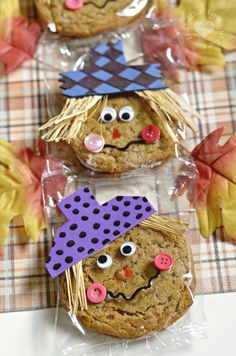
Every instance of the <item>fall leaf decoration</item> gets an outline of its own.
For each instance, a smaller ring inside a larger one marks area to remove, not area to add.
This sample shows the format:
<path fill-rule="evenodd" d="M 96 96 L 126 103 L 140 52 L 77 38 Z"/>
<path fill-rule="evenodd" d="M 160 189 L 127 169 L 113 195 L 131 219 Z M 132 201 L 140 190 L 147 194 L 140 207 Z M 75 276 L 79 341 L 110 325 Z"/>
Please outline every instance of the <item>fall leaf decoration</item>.
<path fill-rule="evenodd" d="M 40 155 L 36 156 L 33 150 L 24 146 L 15 146 L 0 139 L 0 232 L 0 244 L 3 244 L 8 235 L 8 226 L 14 217 L 19 216 L 23 217 L 24 224 L 27 235 L 35 241 L 39 240 L 40 231 L 45 228 L 45 223 L 43 211 L 43 204 L 41 186 L 41 176 L 45 166 L 45 145 L 41 141 L 38 146 Z"/>
<path fill-rule="evenodd" d="M 226 62 L 224 55 L 225 51 L 232 51 L 236 49 L 236 35 L 235 24 L 236 2 L 227 0 L 181 0 L 177 2 L 177 6 L 171 6 L 171 0 L 159 0 L 155 12 L 153 12 L 152 19 L 154 24 L 153 28 L 144 28 L 142 36 L 144 53 L 150 62 L 157 60 L 161 62 L 164 69 L 168 71 L 172 77 L 178 79 L 178 64 L 184 65 L 188 69 L 195 69 L 198 67 L 210 70 L 215 68 L 211 66 L 224 66 Z"/>
<path fill-rule="evenodd" d="M 179 67 L 181 65 L 188 69 L 195 69 L 199 63 L 199 55 L 194 48 L 191 39 L 187 38 L 185 29 L 177 17 L 170 8 L 167 7 L 162 10 L 159 3 L 158 12 L 157 10 L 153 15 L 152 19 L 153 23 L 151 28 L 148 20 L 143 24 L 142 28 L 141 37 L 144 55 L 148 60 L 149 62 L 154 63 L 158 62 L 161 63 L 161 68 L 172 78 L 179 80 Z"/>
<path fill-rule="evenodd" d="M 14 17 L 0 20 L 0 75 L 5 75 L 16 69 L 18 67 L 24 62 L 29 60 L 33 58 L 37 45 L 39 39 L 41 34 L 41 26 L 36 22 L 31 23 L 33 24 L 28 25 L 26 20 L 21 17 Z"/>
<path fill-rule="evenodd" d="M 192 152 L 192 156 L 199 174 L 196 176 L 194 188 L 189 196 L 190 200 L 197 211 L 200 226 L 200 230 L 203 237 L 208 237 L 214 232 L 217 227 L 224 226 L 224 229 L 231 238 L 236 236 L 236 134 L 232 135 L 224 145 L 219 145 L 219 141 L 224 130 L 223 128 L 219 128 L 207 136 Z M 190 179 L 188 174 L 183 174 L 178 177 L 176 183 L 176 195 L 181 195 L 190 184 Z"/>
<path fill-rule="evenodd" d="M 0 5 L 0 20 L 3 19 L 9 18 L 20 15 L 20 0 L 10 0 L 12 1 L 6 0 L 1 0 Z"/>
<path fill-rule="evenodd" d="M 211 48 L 226 50 L 230 51 L 235 50 L 236 46 L 235 14 L 236 9 L 236 5 L 235 1 L 221 0 L 200 0 L 196 1 L 188 0 L 181 0 L 175 10 L 176 15 L 182 18 L 185 24 L 186 28 L 196 44 L 196 48 L 200 50 L 200 54 L 203 54 L 202 50 L 206 49 L 209 55 L 211 54 Z"/>

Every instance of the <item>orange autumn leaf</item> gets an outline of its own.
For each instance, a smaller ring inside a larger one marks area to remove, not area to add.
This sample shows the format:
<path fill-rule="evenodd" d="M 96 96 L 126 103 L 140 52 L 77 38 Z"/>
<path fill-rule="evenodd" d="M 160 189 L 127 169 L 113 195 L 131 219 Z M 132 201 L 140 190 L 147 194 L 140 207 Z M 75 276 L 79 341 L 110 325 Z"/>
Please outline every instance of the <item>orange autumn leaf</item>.
<path fill-rule="evenodd" d="M 39 154 L 37 157 L 33 150 L 24 146 L 17 146 L 0 140 L 0 232 L 0 244 L 3 244 L 9 233 L 8 226 L 14 217 L 19 216 L 23 217 L 24 224 L 27 235 L 35 241 L 39 240 L 40 231 L 46 227 L 43 210 L 43 204 L 41 186 L 41 176 L 45 166 L 45 149 L 44 144 L 40 143 L 39 146 Z"/>
<path fill-rule="evenodd" d="M 190 199 L 197 211 L 200 226 L 200 230 L 203 237 L 208 237 L 214 232 L 217 227 L 224 226 L 226 232 L 233 239 L 236 235 L 236 134 L 232 135 L 224 145 L 219 145 L 219 141 L 222 135 L 224 129 L 220 128 L 210 134 L 191 152 L 199 174 L 196 176 L 194 188 L 190 196 Z M 178 177 L 176 184 L 178 195 L 182 194 L 190 182 L 187 174 Z"/>

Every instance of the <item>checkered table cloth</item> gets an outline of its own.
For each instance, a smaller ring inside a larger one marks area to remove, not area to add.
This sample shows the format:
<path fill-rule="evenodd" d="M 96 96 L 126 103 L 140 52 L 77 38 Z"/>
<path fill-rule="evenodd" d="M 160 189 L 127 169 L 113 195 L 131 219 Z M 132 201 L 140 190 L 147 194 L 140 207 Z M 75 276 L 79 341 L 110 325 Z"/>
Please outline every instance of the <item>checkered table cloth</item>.
<path fill-rule="evenodd" d="M 29 242 L 22 225 L 22 221 L 18 219 L 11 223 L 9 237 L 3 251 L 3 257 L 0 257 L 0 311 L 4 312 L 47 308 L 55 306 L 56 298 L 54 281 L 49 277 L 44 267 L 45 259 L 48 254 L 50 243 L 46 232 L 42 233 L 39 243 Z M 45 94 L 46 92 L 41 65 L 37 61 L 32 60 L 10 75 L 0 80 L 0 135 L 3 139 L 14 142 L 24 141 L 28 146 L 33 146 L 34 141 L 38 136 L 38 128 L 47 118 Z M 220 72 L 212 74 L 204 74 L 196 72 L 187 74 L 186 85 L 188 94 L 192 103 L 203 117 L 203 121 L 199 123 L 199 134 L 188 139 L 186 143 L 191 148 L 198 143 L 210 132 L 216 128 L 224 126 L 224 135 L 227 139 L 236 129 L 236 52 L 227 56 L 227 66 Z M 208 239 L 197 238 L 191 243 L 197 272 L 201 269 L 200 277 L 201 277 L 197 292 L 206 294 L 231 292 L 236 291 L 236 246 L 229 242 L 222 229 L 221 228 Z M 31 0 L 23 2 L 25 12 L 29 18 L 33 18 L 35 15 Z"/>

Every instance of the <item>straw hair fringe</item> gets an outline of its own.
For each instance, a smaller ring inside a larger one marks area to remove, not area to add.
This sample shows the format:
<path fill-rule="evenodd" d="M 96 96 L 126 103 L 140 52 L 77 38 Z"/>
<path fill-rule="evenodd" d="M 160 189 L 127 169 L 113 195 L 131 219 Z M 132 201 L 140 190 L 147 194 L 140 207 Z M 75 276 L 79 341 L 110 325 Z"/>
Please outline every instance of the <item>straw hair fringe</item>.
<path fill-rule="evenodd" d="M 65 271 L 66 279 L 66 286 L 68 298 L 69 306 L 69 310 L 72 315 L 76 315 L 78 308 L 82 310 L 87 310 L 88 306 L 87 305 L 86 291 L 85 288 L 83 272 L 82 261 L 81 261 L 71 267 L 72 268 Z M 72 277 L 73 278 L 75 282 L 73 285 L 72 281 Z"/>
<path fill-rule="evenodd" d="M 96 95 L 77 99 L 78 98 L 69 99 L 68 98 L 60 114 L 51 119 L 39 129 L 47 132 L 41 137 L 47 141 L 53 141 L 57 142 L 61 140 L 69 142 L 77 136 L 81 136 L 83 133 L 85 123 L 99 111 L 101 111 L 107 105 L 108 95 L 100 96 Z M 139 98 L 143 98 L 154 111 L 162 122 L 169 135 L 175 143 L 180 143 L 176 133 L 178 131 L 180 124 L 190 127 L 195 132 L 198 130 L 191 120 L 189 116 L 200 118 L 200 115 L 189 105 L 181 98 L 170 89 L 152 91 L 151 90 L 134 92 Z"/>
<path fill-rule="evenodd" d="M 149 217 L 141 222 L 139 225 L 142 227 L 150 228 L 165 233 L 169 233 L 178 236 L 182 236 L 187 229 L 188 225 L 188 224 L 172 219 L 169 219 L 165 217 L 157 215 L 159 213 L 155 213 Z"/>
<path fill-rule="evenodd" d="M 179 125 L 181 123 L 190 128 L 195 132 L 197 131 L 197 127 L 193 123 L 189 117 L 189 116 L 193 116 L 199 119 L 200 115 L 189 105 L 171 90 L 166 88 L 165 90 L 153 91 L 142 91 L 135 93 L 149 103 L 150 107 L 156 112 L 170 136 L 175 143 L 179 143 L 179 139 L 176 135 L 176 129 Z"/>
<path fill-rule="evenodd" d="M 83 134 L 83 130 L 85 122 L 91 118 L 99 109 L 104 107 L 107 102 L 107 96 L 89 96 L 84 98 L 76 99 L 67 99 L 65 104 L 60 114 L 51 119 L 39 129 L 48 131 L 41 137 L 47 141 L 53 141 L 57 142 L 63 140 L 68 142 L 72 139 L 74 139 L 77 135 L 81 136 Z"/>

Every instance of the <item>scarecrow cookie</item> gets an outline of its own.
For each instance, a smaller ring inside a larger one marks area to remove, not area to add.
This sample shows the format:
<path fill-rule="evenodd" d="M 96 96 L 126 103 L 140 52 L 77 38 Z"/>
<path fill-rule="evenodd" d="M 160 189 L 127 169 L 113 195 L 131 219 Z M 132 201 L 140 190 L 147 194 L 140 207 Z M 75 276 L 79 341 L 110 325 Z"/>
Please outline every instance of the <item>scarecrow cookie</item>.
<path fill-rule="evenodd" d="M 53 24 L 55 25 L 55 30 L 66 35 L 72 36 L 87 37 L 101 33 L 101 32 L 114 30 L 132 23 L 143 16 L 149 7 L 153 5 L 154 1 L 142 0 L 61 0 L 36 0 L 36 5 L 40 16 L 49 26 Z"/>
<path fill-rule="evenodd" d="M 72 316 L 76 316 L 81 324 L 88 328 L 98 332 L 122 338 L 130 339 L 160 331 L 170 325 L 177 320 L 186 312 L 193 302 L 194 274 L 192 260 L 184 236 L 185 224 L 158 216 L 155 210 L 145 197 L 129 196 L 117 196 L 101 206 L 97 201 L 88 187 L 83 186 L 76 192 L 59 203 L 59 207 L 68 220 L 64 225 L 57 230 L 51 251 L 46 264 L 47 269 L 53 278 L 60 276 L 60 291 L 63 304 Z"/>
<path fill-rule="evenodd" d="M 182 103 L 181 99 L 167 87 L 163 81 L 159 64 L 136 66 L 128 66 L 125 60 L 121 40 L 115 44 L 111 43 L 99 45 L 91 51 L 92 64 L 83 70 L 62 73 L 63 93 L 68 99 L 61 113 L 47 122 L 41 129 L 48 129 L 43 138 L 49 141 L 56 141 L 65 140 L 70 144 L 80 162 L 93 171 L 115 173 L 126 172 L 135 168 L 152 167 L 174 155 L 174 145 L 179 139 L 178 134 L 185 125 L 197 130 L 189 118 L 190 114 L 198 116 L 196 112 Z"/>

